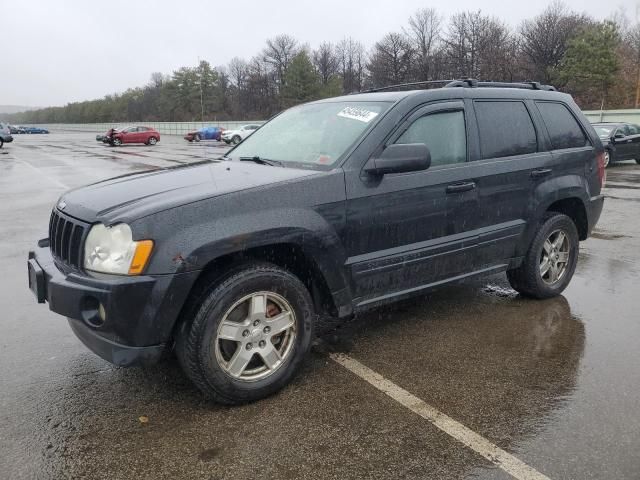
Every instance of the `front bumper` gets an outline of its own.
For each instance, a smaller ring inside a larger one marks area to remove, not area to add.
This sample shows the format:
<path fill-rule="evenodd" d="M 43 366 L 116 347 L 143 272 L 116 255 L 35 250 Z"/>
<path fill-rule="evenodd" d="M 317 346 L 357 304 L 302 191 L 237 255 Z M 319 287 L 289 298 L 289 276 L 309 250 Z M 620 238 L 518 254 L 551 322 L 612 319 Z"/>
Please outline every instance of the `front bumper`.
<path fill-rule="evenodd" d="M 1 135 L 1 137 L 4 143 L 10 143 L 14 140 L 13 139 L 12 135 Z"/>
<path fill-rule="evenodd" d="M 172 338 L 173 328 L 186 298 L 199 272 L 190 272 L 182 274 L 132 277 L 116 276 L 98 279 L 76 272 L 65 273 L 58 268 L 48 247 L 39 247 L 34 251 L 30 252 L 28 262 L 29 286 L 40 303 L 47 302 L 51 311 L 67 317 L 74 333 L 90 350 L 111 363 L 121 366 L 146 365 L 157 362 Z"/>

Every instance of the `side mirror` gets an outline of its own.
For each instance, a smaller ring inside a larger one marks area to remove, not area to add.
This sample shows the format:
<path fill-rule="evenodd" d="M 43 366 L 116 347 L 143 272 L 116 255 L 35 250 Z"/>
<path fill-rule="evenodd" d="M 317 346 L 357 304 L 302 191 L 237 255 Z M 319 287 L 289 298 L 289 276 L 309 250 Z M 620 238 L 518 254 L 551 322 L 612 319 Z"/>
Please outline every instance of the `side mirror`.
<path fill-rule="evenodd" d="M 619 132 L 617 132 L 616 134 L 615 132 L 614 138 L 619 139 L 625 138 L 625 135 L 623 133 Z"/>
<path fill-rule="evenodd" d="M 364 170 L 367 174 L 374 175 L 383 175 L 393 173 L 400 173 L 424 170 L 429 168 L 431 163 L 431 158 L 429 150 L 425 144 L 420 143 L 414 144 L 397 144 L 389 145 L 382 153 L 379 158 L 373 158 L 369 160 L 365 166 Z"/>

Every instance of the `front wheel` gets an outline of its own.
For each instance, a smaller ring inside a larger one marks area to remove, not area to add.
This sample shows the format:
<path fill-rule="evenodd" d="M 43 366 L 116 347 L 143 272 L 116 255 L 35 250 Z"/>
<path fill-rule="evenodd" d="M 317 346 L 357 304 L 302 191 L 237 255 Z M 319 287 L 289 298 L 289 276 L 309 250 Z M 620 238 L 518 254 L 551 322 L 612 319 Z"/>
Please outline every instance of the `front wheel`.
<path fill-rule="evenodd" d="M 611 160 L 611 154 L 609 150 L 605 150 L 604 155 L 604 166 L 606 169 L 609 165 Z"/>
<path fill-rule="evenodd" d="M 538 231 L 530 245 L 522 264 L 518 268 L 507 271 L 507 277 L 512 287 L 523 295 L 540 299 L 552 297 L 558 295 L 566 288 L 572 277 L 576 267 L 579 249 L 579 239 L 576 227 L 572 219 L 566 215 L 555 212 L 548 212 L 543 219 Z"/>
<path fill-rule="evenodd" d="M 0 138 L 0 148 L 4 147 L 3 146 L 3 144 L 4 142 L 2 138 Z"/>
<path fill-rule="evenodd" d="M 196 134 L 194 137 L 194 139 L 196 142 L 200 142 L 201 140 L 201 138 L 200 134 Z"/>
<path fill-rule="evenodd" d="M 257 264 L 240 268 L 221 281 L 211 285 L 185 318 L 177 337 L 176 348 L 178 358 L 186 374 L 203 393 L 217 402 L 233 405 L 250 402 L 267 396 L 284 387 L 296 374 L 310 346 L 313 332 L 313 305 L 308 291 L 303 283 L 290 272 L 270 264 Z"/>
<path fill-rule="evenodd" d="M 235 135 L 232 139 L 232 143 L 235 145 L 239 144 L 241 140 L 241 137 L 237 135 Z"/>
<path fill-rule="evenodd" d="M 157 142 L 157 141 L 156 137 L 150 137 L 148 141 L 148 144 L 152 146 L 156 144 Z"/>

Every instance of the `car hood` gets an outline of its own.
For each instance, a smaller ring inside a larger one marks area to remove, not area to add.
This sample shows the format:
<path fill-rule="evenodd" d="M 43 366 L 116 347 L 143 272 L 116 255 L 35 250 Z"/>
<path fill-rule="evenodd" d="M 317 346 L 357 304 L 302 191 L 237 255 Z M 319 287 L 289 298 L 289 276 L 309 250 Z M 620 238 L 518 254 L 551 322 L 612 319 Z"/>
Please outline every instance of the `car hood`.
<path fill-rule="evenodd" d="M 121 222 L 130 222 L 154 213 L 201 200 L 247 189 L 262 187 L 322 173 L 318 171 L 268 166 L 249 162 L 221 161 L 208 161 L 199 163 L 127 175 L 107 180 L 69 191 L 59 199 L 58 208 L 63 207 L 64 213 L 90 223 L 99 222 L 110 224 Z"/>

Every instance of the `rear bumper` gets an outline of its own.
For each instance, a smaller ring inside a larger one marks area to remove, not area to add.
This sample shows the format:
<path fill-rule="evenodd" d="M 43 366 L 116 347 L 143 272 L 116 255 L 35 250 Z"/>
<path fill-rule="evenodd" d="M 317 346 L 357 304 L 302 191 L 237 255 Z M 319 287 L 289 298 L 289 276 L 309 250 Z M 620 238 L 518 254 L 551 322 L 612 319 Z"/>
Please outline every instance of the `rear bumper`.
<path fill-rule="evenodd" d="M 601 215 L 603 208 L 604 199 L 604 195 L 601 194 L 590 198 L 588 209 L 589 209 L 588 216 L 588 236 L 590 236 L 593 229 L 597 223 Z"/>
<path fill-rule="evenodd" d="M 190 290 L 199 272 L 168 275 L 130 277 L 116 276 L 98 279 L 78 273 L 64 273 L 57 267 L 48 247 L 41 247 L 30 253 L 28 261 L 29 285 L 39 303 L 48 303 L 50 310 L 68 318 L 72 330 L 87 347 L 106 360 L 120 366 L 127 366 L 153 363 L 157 361 L 172 338 L 173 327 Z"/>

